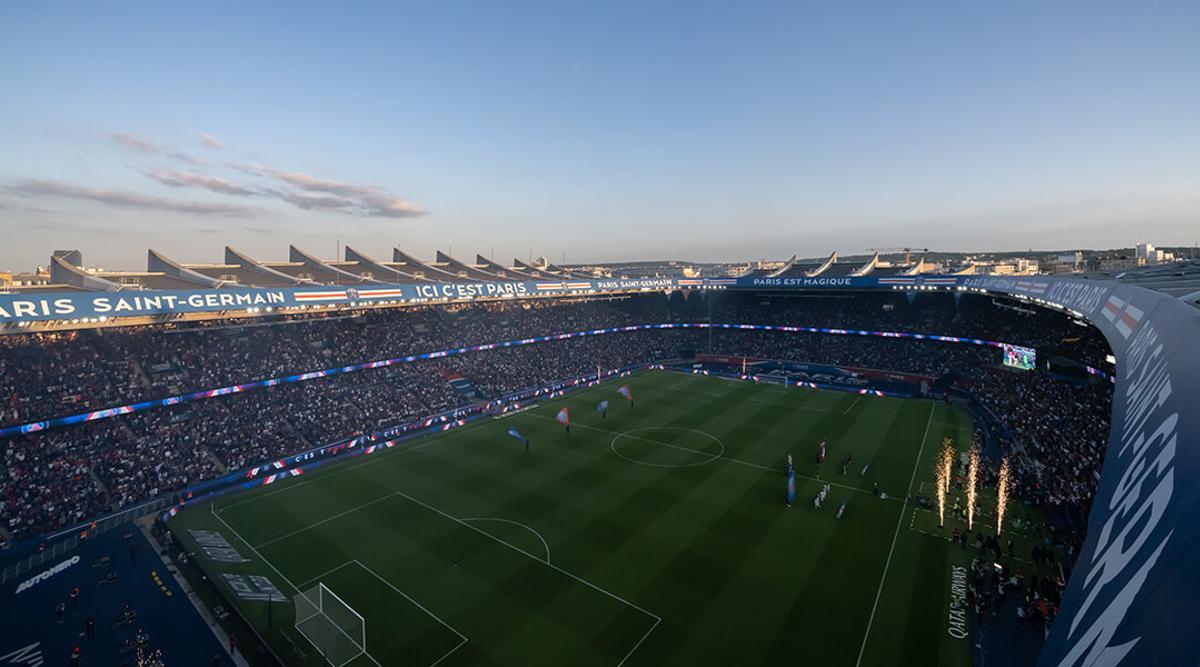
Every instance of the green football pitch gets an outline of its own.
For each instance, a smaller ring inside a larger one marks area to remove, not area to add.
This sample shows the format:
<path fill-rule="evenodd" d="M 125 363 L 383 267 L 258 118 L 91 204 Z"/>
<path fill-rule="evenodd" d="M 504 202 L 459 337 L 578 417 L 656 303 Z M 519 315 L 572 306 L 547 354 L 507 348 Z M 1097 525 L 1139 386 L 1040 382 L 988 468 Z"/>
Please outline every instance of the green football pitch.
<path fill-rule="evenodd" d="M 348 637 L 296 630 L 294 596 L 320 584 L 363 618 L 366 651 L 350 665 L 694 665 L 698 664 L 969 665 L 972 629 L 962 624 L 951 632 L 952 600 L 975 551 L 950 545 L 934 514 L 905 498 L 932 486 L 934 462 L 945 437 L 964 447 L 973 433 L 969 414 L 940 402 L 861 396 L 654 371 L 625 378 L 637 402 L 631 407 L 609 382 L 502 418 L 489 418 L 248 492 L 191 507 L 173 519 L 169 526 L 231 600 L 240 600 L 224 575 L 264 576 L 289 599 L 236 601 L 240 611 L 288 665 L 322 665 L 315 643 L 342 643 L 335 653 L 354 652 Z M 245 560 L 239 564 L 210 559 L 194 540 L 193 530 L 218 531 Z M 783 467 L 788 452 L 795 456 L 797 499 L 786 508 Z M 571 409 L 570 433 L 553 419 L 563 405 Z M 824 483 L 832 485 L 823 507 L 814 510 L 813 498 Z M 530 449 L 506 434 L 511 426 L 530 439 Z M 828 440 L 826 463 L 817 466 L 817 445 Z M 349 635 L 363 634 L 341 610 Z M 607 398 L 612 406 L 603 419 L 595 406 Z M 840 462 L 854 457 L 844 474 Z"/>

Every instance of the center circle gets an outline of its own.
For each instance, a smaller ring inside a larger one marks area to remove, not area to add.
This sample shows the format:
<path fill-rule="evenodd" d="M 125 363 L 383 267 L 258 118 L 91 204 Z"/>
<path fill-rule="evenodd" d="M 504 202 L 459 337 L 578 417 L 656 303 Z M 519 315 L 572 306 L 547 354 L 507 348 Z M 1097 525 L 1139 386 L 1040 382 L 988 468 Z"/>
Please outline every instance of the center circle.
<path fill-rule="evenodd" d="M 712 462 L 724 456 L 725 447 L 722 441 L 714 435 L 696 429 L 670 426 L 649 426 L 627 430 L 616 435 L 610 443 L 610 448 L 614 454 L 632 463 L 646 466 L 662 468 L 680 468 L 701 466 Z M 700 460 L 680 462 L 658 462 L 637 458 L 632 452 L 640 449 L 647 454 L 652 453 L 672 452 L 679 455 L 695 456 L 700 455 L 706 457 Z M 653 436 L 655 432 L 663 432 L 684 433 L 682 440 L 676 434 L 674 442 L 667 438 Z M 718 448 L 716 452 L 708 451 L 713 448 L 713 442 Z M 625 453 L 618 447 L 618 442 L 622 443 Z"/>

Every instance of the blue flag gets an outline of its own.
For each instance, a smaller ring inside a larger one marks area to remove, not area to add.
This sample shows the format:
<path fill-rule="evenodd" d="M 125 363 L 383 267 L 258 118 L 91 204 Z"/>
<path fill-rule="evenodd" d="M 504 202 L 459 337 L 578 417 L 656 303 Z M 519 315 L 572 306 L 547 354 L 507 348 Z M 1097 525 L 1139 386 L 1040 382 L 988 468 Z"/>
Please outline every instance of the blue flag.
<path fill-rule="evenodd" d="M 519 440 L 523 442 L 526 440 L 525 437 L 516 430 L 515 427 L 510 427 L 508 430 L 508 435 Z"/>
<path fill-rule="evenodd" d="M 789 469 L 787 480 L 787 504 L 790 505 L 794 502 L 796 494 L 795 474 L 793 469 Z"/>
<path fill-rule="evenodd" d="M 597 408 L 597 412 L 601 414 L 605 413 L 609 406 L 609 400 L 603 400 L 598 404 Z"/>

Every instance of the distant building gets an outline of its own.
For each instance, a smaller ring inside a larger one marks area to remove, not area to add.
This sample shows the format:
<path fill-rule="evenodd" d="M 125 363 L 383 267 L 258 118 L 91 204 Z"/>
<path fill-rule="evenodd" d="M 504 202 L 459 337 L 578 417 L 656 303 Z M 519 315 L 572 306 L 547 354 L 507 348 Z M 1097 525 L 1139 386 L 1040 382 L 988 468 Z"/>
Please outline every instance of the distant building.
<path fill-rule="evenodd" d="M 0 287 L 10 288 L 19 287 L 38 287 L 45 286 L 50 284 L 50 277 L 48 269 L 44 267 L 38 267 L 34 273 L 26 272 L 15 273 L 9 272 L 0 272 Z"/>
<path fill-rule="evenodd" d="M 1031 275 L 1039 273 L 1039 261 L 1023 258 L 1011 258 L 1011 259 L 992 261 L 980 261 L 974 263 L 975 274 L 982 275 L 1010 276 L 1015 275 Z"/>
<path fill-rule="evenodd" d="M 1057 262 L 1063 264 L 1068 264 L 1077 269 L 1082 267 L 1083 263 L 1083 254 L 1080 250 L 1075 252 L 1067 254 L 1061 254 L 1057 256 Z"/>
<path fill-rule="evenodd" d="M 1047 274 L 1063 274 L 1074 273 L 1080 269 L 1080 265 L 1072 261 L 1063 261 L 1060 258 L 1053 261 L 1041 263 L 1041 272 Z"/>
<path fill-rule="evenodd" d="M 1095 268 L 1100 271 L 1104 271 L 1125 270 L 1137 268 L 1145 265 L 1144 259 L 1139 257 L 1108 257 L 1104 258 L 1097 258 Z"/>
<path fill-rule="evenodd" d="M 1061 274 L 1078 272 L 1082 270 L 1084 263 L 1083 254 L 1080 250 L 1073 253 L 1060 254 L 1051 260 L 1045 261 L 1041 263 L 1040 272 L 1046 274 Z"/>
<path fill-rule="evenodd" d="M 1138 259 L 1141 259 L 1145 265 L 1152 265 L 1170 262 L 1175 260 L 1174 254 L 1156 248 L 1153 244 L 1145 243 L 1141 243 L 1136 246 L 1135 255 Z"/>

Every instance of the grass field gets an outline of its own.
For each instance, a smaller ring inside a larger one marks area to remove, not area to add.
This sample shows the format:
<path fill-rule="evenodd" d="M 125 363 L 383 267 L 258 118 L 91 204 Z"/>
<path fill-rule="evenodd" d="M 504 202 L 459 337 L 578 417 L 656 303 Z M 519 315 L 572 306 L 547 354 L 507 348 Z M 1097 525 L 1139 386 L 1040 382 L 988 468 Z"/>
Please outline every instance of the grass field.
<path fill-rule="evenodd" d="M 933 461 L 944 437 L 968 444 L 972 425 L 966 412 L 940 403 L 813 391 L 657 371 L 628 378 L 637 407 L 616 396 L 616 384 L 604 384 L 505 418 L 487 420 L 182 512 L 170 526 L 191 550 L 195 545 L 188 528 L 220 531 L 249 562 L 230 564 L 195 556 L 214 582 L 225 572 L 264 575 L 289 597 L 321 581 L 365 618 L 367 652 L 352 665 L 694 665 L 699 664 L 968 665 L 972 639 L 952 637 L 947 630 L 953 568 L 969 565 L 974 551 L 949 545 L 932 514 L 905 501 L 908 490 L 932 486 Z M 317 650 L 294 629 L 292 604 L 258 601 L 239 606 L 288 664 L 320 665 Z M 798 503 L 785 508 L 783 462 L 790 451 L 796 459 Z M 562 405 L 570 406 L 573 424 L 568 435 L 552 418 Z M 823 509 L 814 510 L 811 501 L 825 480 L 833 486 Z M 814 457 L 821 438 L 830 442 L 826 462 L 819 471 Z M 532 441 L 530 452 L 505 432 L 511 425 Z M 613 405 L 603 420 L 594 407 L 605 398 Z M 850 453 L 854 462 L 843 476 L 839 464 Z M 834 515 L 843 500 L 848 505 L 841 520 Z M 875 482 L 887 499 L 871 493 Z"/>

